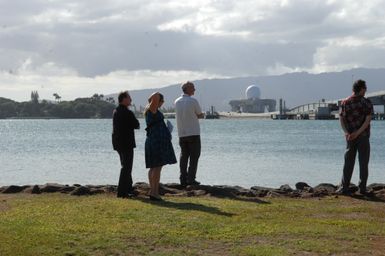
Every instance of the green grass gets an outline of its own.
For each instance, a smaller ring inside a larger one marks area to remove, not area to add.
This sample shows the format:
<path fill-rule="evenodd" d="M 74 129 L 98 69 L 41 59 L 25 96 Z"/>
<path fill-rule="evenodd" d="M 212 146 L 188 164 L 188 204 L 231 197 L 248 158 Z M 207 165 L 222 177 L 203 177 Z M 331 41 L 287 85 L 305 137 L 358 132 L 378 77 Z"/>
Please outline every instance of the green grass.
<path fill-rule="evenodd" d="M 266 203 L 205 197 L 195 198 L 184 198 L 168 197 L 164 203 L 151 203 L 145 199 L 125 200 L 106 195 L 83 197 L 76 197 L 59 194 L 30 195 L 20 194 L 16 195 L 0 195 L 0 255 L 295 255 L 324 255 L 333 254 L 366 255 L 385 252 L 385 204 L 347 198 L 303 199 L 269 199 Z"/>

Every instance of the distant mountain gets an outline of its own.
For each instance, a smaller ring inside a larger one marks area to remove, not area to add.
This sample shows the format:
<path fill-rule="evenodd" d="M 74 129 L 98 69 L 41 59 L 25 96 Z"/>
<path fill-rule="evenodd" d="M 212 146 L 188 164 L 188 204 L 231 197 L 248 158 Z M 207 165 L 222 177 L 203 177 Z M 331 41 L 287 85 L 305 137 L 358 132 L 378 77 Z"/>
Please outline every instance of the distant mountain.
<path fill-rule="evenodd" d="M 385 68 L 377 69 L 358 68 L 350 70 L 339 72 L 312 74 L 306 72 L 292 73 L 274 76 L 238 77 L 240 78 L 218 79 L 208 79 L 193 81 L 197 89 L 195 97 L 201 102 L 202 107 L 206 110 L 211 106 L 215 106 L 218 111 L 226 111 L 230 110 L 229 101 L 233 99 L 240 99 L 245 97 L 245 91 L 248 86 L 252 84 L 256 84 L 260 87 L 262 94 L 262 98 L 267 98 L 276 99 L 283 98 L 289 108 L 302 104 L 316 102 L 322 99 L 330 100 L 344 98 L 351 94 L 352 80 L 363 79 L 367 81 L 368 88 L 368 92 L 385 90 Z M 156 89 L 132 90 L 130 93 L 136 106 L 145 106 L 149 95 L 154 91 L 158 91 L 165 95 L 165 106 L 172 106 L 173 102 L 181 93 L 180 85 L 171 85 L 162 88 Z M 107 96 L 116 98 L 117 94 L 107 95 Z"/>

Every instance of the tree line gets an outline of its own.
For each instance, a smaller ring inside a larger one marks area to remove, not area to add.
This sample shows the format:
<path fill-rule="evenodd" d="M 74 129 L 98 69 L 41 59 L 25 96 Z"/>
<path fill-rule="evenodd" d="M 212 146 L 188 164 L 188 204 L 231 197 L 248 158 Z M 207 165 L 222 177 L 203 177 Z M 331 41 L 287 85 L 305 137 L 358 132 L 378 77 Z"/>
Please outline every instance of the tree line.
<path fill-rule="evenodd" d="M 0 97 L 0 118 L 75 118 L 111 118 L 115 106 L 115 102 L 113 98 L 108 98 L 106 100 L 102 94 L 95 94 L 88 98 L 78 98 L 72 101 L 61 101 L 61 97 L 57 93 L 53 94 L 55 101 L 40 100 L 39 95 L 37 91 L 31 91 L 31 100 L 24 102 L 17 102 L 10 99 Z"/>

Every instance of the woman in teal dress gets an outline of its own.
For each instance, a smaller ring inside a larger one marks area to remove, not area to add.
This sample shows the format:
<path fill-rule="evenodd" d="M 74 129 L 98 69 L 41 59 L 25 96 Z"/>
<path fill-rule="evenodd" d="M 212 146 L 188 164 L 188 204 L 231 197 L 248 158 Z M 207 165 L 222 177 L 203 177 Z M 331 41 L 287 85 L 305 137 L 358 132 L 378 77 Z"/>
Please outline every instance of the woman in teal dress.
<path fill-rule="evenodd" d="M 171 140 L 171 134 L 164 121 L 164 116 L 158 109 L 164 104 L 164 98 L 162 94 L 158 93 L 155 93 L 150 96 L 148 105 L 144 113 L 147 126 L 146 131 L 147 131 L 147 135 L 145 143 L 145 156 L 146 168 L 150 168 L 148 174 L 150 186 L 150 193 L 149 195 L 151 200 L 162 200 L 159 194 L 159 190 L 160 174 L 163 166 L 165 165 L 178 163 L 177 162 L 176 158 Z"/>

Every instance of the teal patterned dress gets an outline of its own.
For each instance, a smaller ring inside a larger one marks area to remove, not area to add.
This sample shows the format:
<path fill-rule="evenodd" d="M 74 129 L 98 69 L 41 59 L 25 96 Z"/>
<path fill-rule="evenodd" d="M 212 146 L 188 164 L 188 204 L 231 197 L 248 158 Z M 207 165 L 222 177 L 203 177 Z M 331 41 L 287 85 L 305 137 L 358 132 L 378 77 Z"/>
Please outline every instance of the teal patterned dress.
<path fill-rule="evenodd" d="M 158 110 L 155 114 L 150 111 L 146 111 L 145 118 L 147 126 L 146 130 L 147 132 L 147 137 L 145 143 L 145 156 L 146 168 L 151 168 L 160 167 L 165 165 L 178 163 L 177 162 L 175 154 L 171 140 L 171 134 L 164 121 L 164 115 Z"/>

